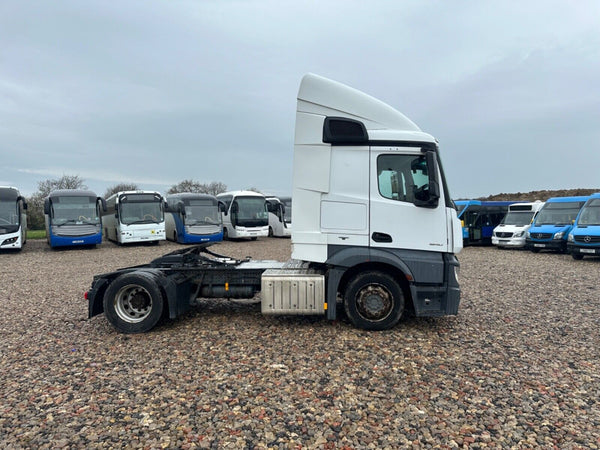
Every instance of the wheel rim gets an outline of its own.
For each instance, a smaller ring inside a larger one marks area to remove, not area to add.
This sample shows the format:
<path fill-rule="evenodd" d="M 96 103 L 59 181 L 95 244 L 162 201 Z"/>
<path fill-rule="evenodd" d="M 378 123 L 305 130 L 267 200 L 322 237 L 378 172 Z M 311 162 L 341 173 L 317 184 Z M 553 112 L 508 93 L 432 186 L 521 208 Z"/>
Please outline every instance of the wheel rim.
<path fill-rule="evenodd" d="M 386 287 L 380 284 L 370 284 L 360 289 L 356 296 L 356 307 L 359 314 L 363 319 L 371 321 L 381 321 L 387 318 L 391 313 L 393 309 L 393 295 Z"/>
<path fill-rule="evenodd" d="M 126 285 L 120 289 L 115 297 L 115 311 L 119 318 L 124 321 L 130 323 L 137 323 L 142 321 L 150 315 L 152 308 L 152 300 L 151 296 L 147 290 L 141 286 L 137 285 Z"/>

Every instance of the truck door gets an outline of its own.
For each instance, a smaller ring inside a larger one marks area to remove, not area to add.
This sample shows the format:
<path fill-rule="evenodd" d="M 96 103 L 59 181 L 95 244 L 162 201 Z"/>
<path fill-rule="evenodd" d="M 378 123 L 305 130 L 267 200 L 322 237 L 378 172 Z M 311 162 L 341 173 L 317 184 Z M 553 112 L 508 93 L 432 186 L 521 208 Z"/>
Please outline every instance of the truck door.
<path fill-rule="evenodd" d="M 449 245 L 445 203 L 442 191 L 436 206 L 418 206 L 427 195 L 429 179 L 429 169 L 427 159 L 420 148 L 388 147 L 370 147 L 370 214 L 369 241 L 371 247 L 382 247 L 447 252 Z M 437 179 L 441 177 L 438 172 Z"/>

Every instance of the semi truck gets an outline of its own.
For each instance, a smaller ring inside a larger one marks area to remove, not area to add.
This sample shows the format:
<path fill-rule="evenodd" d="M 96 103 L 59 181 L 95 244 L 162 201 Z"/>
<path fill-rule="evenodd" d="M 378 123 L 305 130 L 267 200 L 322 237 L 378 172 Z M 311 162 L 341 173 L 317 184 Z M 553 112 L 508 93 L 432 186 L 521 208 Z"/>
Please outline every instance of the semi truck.
<path fill-rule="evenodd" d="M 145 264 L 95 276 L 86 295 L 90 318 L 102 313 L 119 332 L 137 333 L 150 331 L 163 317 L 175 318 L 186 312 L 201 299 L 254 298 L 260 294 L 261 312 L 266 315 L 319 315 L 333 321 L 342 310 L 355 327 L 370 330 L 389 329 L 397 324 L 405 311 L 411 311 L 418 317 L 432 317 L 458 314 L 460 291 L 458 280 L 459 262 L 456 256 L 462 248 L 462 230 L 444 175 L 438 142 L 404 115 L 381 101 L 340 83 L 309 73 L 302 79 L 297 96 L 292 185 L 293 210 L 292 255 L 287 262 L 231 258 L 212 251 L 204 244 L 174 251 Z"/>

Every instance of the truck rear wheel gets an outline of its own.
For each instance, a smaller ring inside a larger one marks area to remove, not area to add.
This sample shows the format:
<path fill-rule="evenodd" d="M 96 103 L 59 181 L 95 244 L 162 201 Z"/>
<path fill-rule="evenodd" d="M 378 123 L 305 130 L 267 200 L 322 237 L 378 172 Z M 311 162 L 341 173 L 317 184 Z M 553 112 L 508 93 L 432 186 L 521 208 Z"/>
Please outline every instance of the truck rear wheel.
<path fill-rule="evenodd" d="M 371 271 L 357 275 L 347 286 L 344 296 L 344 304 L 346 313 L 350 320 L 356 327 L 369 330 L 382 330 L 391 328 L 397 324 L 404 310 L 405 304 L 404 296 L 401 288 L 391 275 L 381 272 Z"/>
<path fill-rule="evenodd" d="M 105 316 L 114 327 L 124 333 L 141 333 L 146 332 L 153 328 L 161 318 L 164 306 L 163 296 L 153 276 L 143 272 L 134 272 L 121 275 L 108 286 L 103 300 Z"/>

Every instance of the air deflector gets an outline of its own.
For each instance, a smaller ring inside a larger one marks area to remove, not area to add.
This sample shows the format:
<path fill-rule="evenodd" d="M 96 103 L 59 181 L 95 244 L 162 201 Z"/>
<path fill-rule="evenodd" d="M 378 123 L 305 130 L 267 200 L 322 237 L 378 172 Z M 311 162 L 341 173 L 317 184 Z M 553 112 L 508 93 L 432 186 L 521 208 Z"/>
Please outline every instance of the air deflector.
<path fill-rule="evenodd" d="M 363 123 L 359 121 L 342 117 L 326 117 L 324 121 L 323 132 L 323 142 L 333 144 L 346 144 L 366 144 L 368 141 L 368 133 Z"/>

